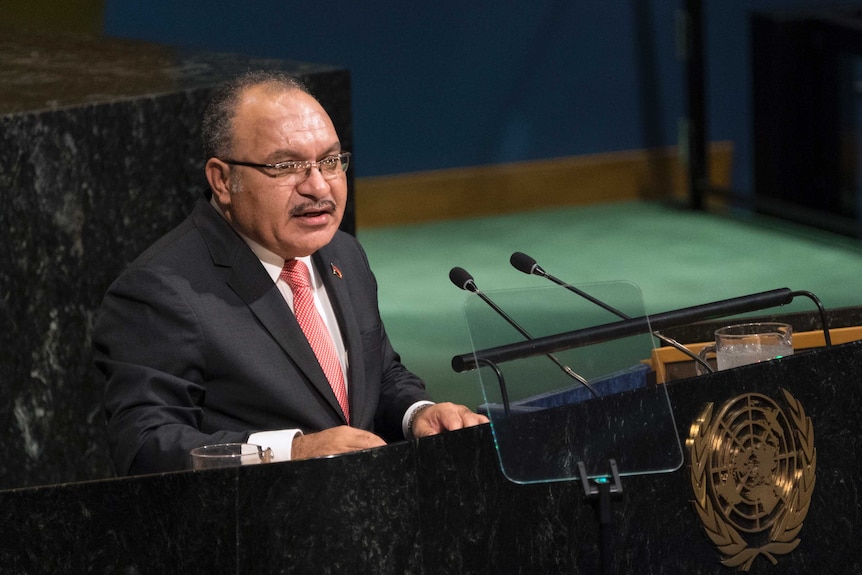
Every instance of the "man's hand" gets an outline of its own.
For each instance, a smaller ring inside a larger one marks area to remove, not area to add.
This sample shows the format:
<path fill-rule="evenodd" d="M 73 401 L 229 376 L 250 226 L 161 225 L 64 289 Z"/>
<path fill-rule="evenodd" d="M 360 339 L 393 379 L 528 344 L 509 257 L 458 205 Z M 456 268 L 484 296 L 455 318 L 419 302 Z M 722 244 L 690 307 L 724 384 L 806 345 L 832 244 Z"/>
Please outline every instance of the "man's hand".
<path fill-rule="evenodd" d="M 411 428 L 413 437 L 418 438 L 436 434 L 446 430 L 456 430 L 489 422 L 487 417 L 477 414 L 465 406 L 445 402 L 432 405 L 422 409 L 416 415 Z"/>
<path fill-rule="evenodd" d="M 344 425 L 311 434 L 297 436 L 293 441 L 291 459 L 296 460 L 344 453 L 386 445 L 381 438 L 370 432 Z"/>

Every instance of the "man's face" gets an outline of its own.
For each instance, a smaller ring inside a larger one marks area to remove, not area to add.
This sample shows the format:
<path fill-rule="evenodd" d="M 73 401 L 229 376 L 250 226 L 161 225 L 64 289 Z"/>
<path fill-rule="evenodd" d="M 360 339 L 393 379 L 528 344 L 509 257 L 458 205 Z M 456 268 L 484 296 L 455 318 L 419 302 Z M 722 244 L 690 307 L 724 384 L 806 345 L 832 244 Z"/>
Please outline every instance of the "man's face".
<path fill-rule="evenodd" d="M 253 167 L 230 165 L 218 162 L 227 175 L 225 189 L 213 186 L 216 199 L 228 219 L 236 229 L 258 243 L 286 259 L 310 255 L 330 242 L 343 217 L 347 194 L 346 174 L 340 171 L 334 179 L 326 180 L 317 168 L 312 168 L 304 181 L 293 185 Z M 268 86 L 253 86 L 243 93 L 233 123 L 231 160 L 264 164 L 274 164 L 287 161 L 317 161 L 341 152 L 340 143 L 330 118 L 314 98 L 298 90 L 285 91 Z"/>

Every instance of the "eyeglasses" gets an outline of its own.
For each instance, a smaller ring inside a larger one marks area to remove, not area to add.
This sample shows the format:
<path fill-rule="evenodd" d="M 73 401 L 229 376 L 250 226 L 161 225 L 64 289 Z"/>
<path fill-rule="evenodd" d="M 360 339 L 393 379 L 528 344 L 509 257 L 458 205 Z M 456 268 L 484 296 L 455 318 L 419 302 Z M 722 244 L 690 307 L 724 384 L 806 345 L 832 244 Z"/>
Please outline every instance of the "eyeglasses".
<path fill-rule="evenodd" d="M 291 185 L 298 185 L 308 178 L 312 168 L 317 168 L 325 180 L 333 180 L 340 174 L 347 171 L 351 154 L 347 151 L 342 153 L 326 157 L 318 161 L 290 161 L 273 164 L 264 164 L 224 159 L 220 160 L 228 164 L 249 167 L 258 169 L 267 176 L 280 179 Z"/>

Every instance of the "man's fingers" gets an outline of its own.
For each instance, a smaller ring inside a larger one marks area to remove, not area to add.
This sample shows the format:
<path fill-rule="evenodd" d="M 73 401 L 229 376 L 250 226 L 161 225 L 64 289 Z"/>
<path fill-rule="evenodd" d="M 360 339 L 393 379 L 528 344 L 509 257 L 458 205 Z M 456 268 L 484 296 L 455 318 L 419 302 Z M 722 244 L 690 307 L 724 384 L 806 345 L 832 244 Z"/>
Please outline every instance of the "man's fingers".
<path fill-rule="evenodd" d="M 489 422 L 486 417 L 475 413 L 465 406 L 446 402 L 434 405 L 421 411 L 417 416 L 413 428 L 413 437 L 421 437 L 438 433 L 445 430 L 452 431 Z"/>

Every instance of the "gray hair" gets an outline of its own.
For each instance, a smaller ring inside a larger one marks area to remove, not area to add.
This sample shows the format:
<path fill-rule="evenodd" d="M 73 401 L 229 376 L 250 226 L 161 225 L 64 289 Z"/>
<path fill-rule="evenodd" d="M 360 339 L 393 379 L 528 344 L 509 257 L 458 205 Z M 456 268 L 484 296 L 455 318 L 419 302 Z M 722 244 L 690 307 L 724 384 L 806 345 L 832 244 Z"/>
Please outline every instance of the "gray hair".
<path fill-rule="evenodd" d="M 243 93 L 249 88 L 260 85 L 270 85 L 274 88 L 287 90 L 298 90 L 313 96 L 307 87 L 302 81 L 295 77 L 280 71 L 250 71 L 236 77 L 217 88 L 205 111 L 202 122 L 202 131 L 203 149 L 206 159 L 224 157 L 230 153 L 233 131 L 233 121 L 239 101 Z"/>

